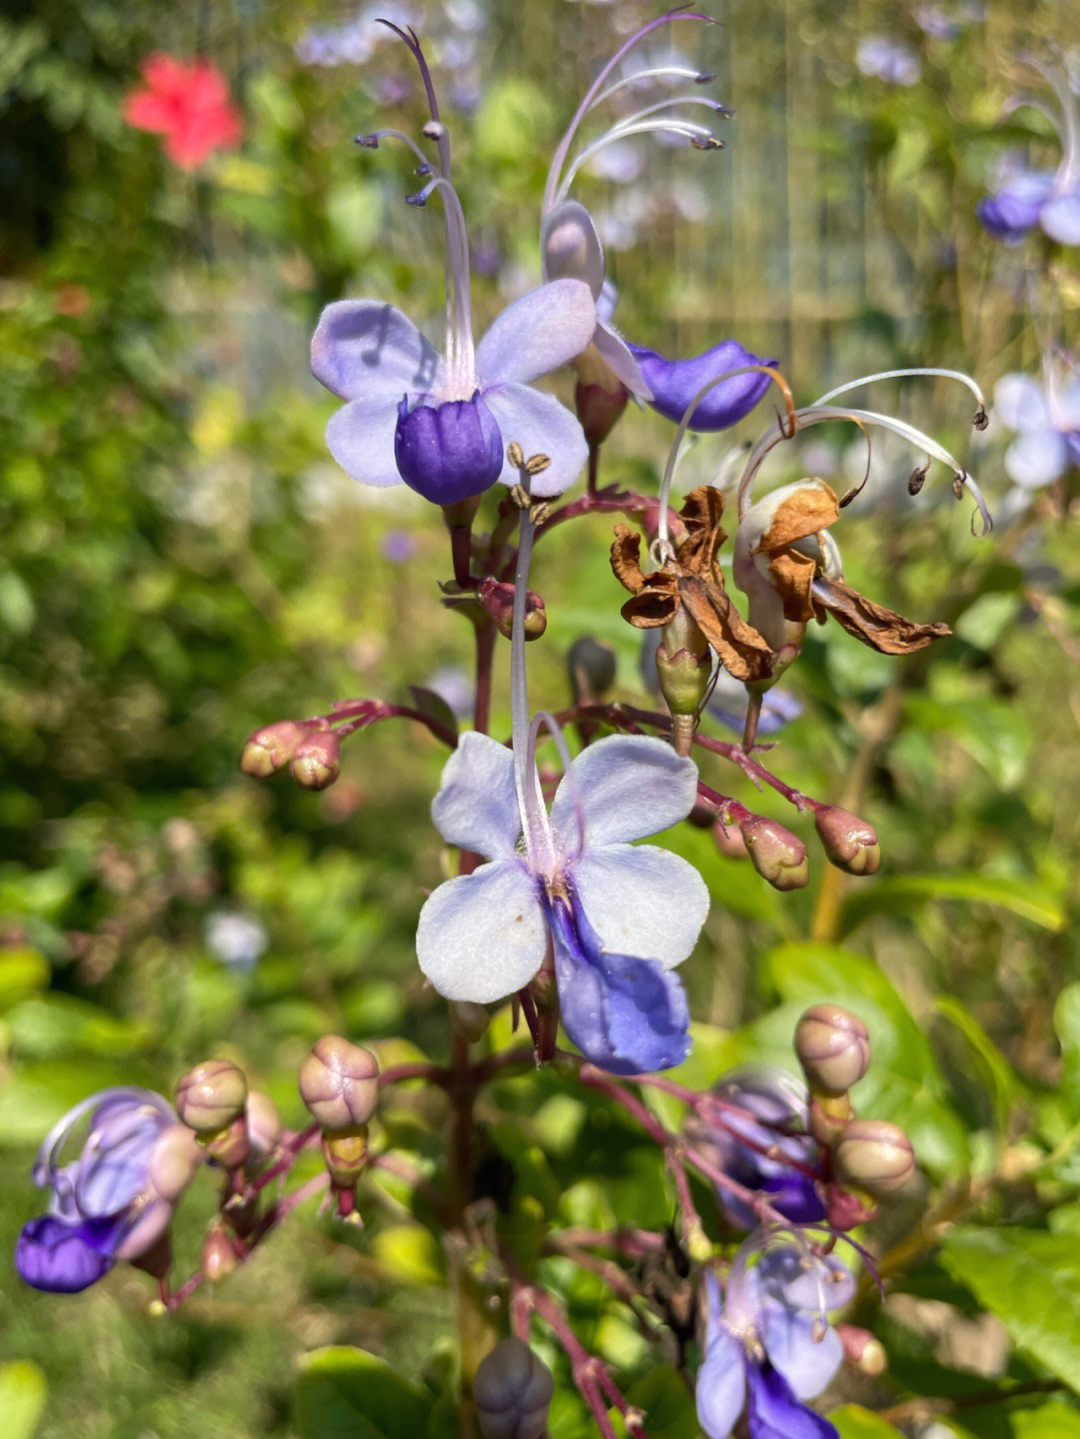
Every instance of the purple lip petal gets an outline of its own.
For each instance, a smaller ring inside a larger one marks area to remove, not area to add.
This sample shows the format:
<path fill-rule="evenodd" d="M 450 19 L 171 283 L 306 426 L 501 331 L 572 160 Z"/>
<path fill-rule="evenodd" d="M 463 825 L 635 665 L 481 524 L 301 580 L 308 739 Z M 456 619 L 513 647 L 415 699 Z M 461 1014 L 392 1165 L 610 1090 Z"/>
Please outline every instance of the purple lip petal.
<path fill-rule="evenodd" d="M 736 340 L 724 340 L 700 355 L 683 360 L 668 360 L 653 351 L 630 344 L 629 348 L 652 392 L 651 407 L 677 424 L 694 398 L 710 380 L 740 366 L 764 364 L 775 365 L 775 359 L 764 360 L 744 349 Z M 768 375 L 751 373 L 720 381 L 701 398 L 691 418 L 689 429 L 696 431 L 715 431 L 732 425 L 749 413 L 763 397 L 771 382 Z"/>
<path fill-rule="evenodd" d="M 115 1262 L 110 1251 L 112 1245 L 120 1236 L 123 1227 L 116 1221 L 92 1221 L 71 1227 L 50 1214 L 30 1220 L 24 1227 L 16 1244 L 15 1262 L 20 1278 L 33 1287 L 47 1292 L 74 1293 L 88 1288 L 112 1268 Z"/>
<path fill-rule="evenodd" d="M 747 1366 L 747 1419 L 751 1439 L 840 1439 L 834 1426 L 798 1401 L 783 1376 L 768 1363 L 761 1366 L 751 1363 Z"/>
<path fill-rule="evenodd" d="M 407 396 L 400 401 L 393 450 L 398 469 L 406 484 L 431 502 L 446 505 L 482 493 L 498 479 L 503 467 L 503 443 L 498 424 L 477 391 L 470 400 L 448 401 L 438 405 L 420 404 L 410 411 Z"/>

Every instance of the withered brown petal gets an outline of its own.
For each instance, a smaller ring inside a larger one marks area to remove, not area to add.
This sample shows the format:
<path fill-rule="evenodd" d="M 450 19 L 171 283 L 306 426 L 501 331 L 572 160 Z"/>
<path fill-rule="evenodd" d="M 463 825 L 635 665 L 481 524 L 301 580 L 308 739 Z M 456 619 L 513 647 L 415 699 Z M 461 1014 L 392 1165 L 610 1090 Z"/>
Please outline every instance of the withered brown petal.
<path fill-rule="evenodd" d="M 827 484 L 808 485 L 798 489 L 779 504 L 768 529 L 763 534 L 754 551 L 770 552 L 779 549 L 831 525 L 839 518 L 839 503 L 835 494 Z"/>
<path fill-rule="evenodd" d="M 623 524 L 615 524 L 615 539 L 612 544 L 610 554 L 610 561 L 613 571 L 623 586 L 633 594 L 637 594 L 645 587 L 646 578 L 641 569 L 640 562 L 641 535 Z"/>
<path fill-rule="evenodd" d="M 880 652 L 890 654 L 903 654 L 924 648 L 936 639 L 949 636 L 952 632 L 946 623 L 918 624 L 866 598 L 844 582 L 819 576 L 813 583 L 813 598 L 830 612 L 846 631 Z"/>
<path fill-rule="evenodd" d="M 646 588 L 626 602 L 621 609 L 622 617 L 637 628 L 657 628 L 668 624 L 674 619 L 679 609 L 680 601 L 674 590 L 674 582 L 670 588 Z"/>
<path fill-rule="evenodd" d="M 767 643 L 757 630 L 746 621 L 723 590 L 715 586 L 708 586 L 693 576 L 686 576 L 679 580 L 678 593 L 684 607 L 698 625 L 725 668 L 735 678 L 744 681 L 757 681 L 767 679 L 772 670 L 773 654 Z"/>
<path fill-rule="evenodd" d="M 782 599 L 785 618 L 792 622 L 807 623 L 815 616 L 810 596 L 816 569 L 815 561 L 790 548 L 770 554 L 768 559 L 770 575 L 774 587 Z"/>
<path fill-rule="evenodd" d="M 688 495 L 680 512 L 686 526 L 688 538 L 679 548 L 678 556 L 681 563 L 687 568 L 703 574 L 707 577 L 712 568 L 716 553 L 729 536 L 719 523 L 724 509 L 724 497 L 718 489 L 710 486 L 699 486 Z"/>

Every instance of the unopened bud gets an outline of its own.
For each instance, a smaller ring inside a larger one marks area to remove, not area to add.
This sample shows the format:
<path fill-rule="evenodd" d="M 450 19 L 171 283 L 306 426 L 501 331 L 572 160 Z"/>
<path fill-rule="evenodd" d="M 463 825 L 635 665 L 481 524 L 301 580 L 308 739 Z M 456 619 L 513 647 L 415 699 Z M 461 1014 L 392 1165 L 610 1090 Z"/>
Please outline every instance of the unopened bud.
<path fill-rule="evenodd" d="M 190 1182 L 206 1156 L 194 1132 L 184 1124 L 174 1124 L 163 1130 L 154 1147 L 148 1170 L 149 1184 L 160 1198 L 174 1204 Z"/>
<path fill-rule="evenodd" d="M 822 1002 L 806 1011 L 797 1024 L 795 1035 L 795 1051 L 811 1091 L 834 1096 L 844 1094 L 866 1074 L 870 1060 L 870 1044 L 866 1026 L 859 1017 L 834 1004 Z"/>
<path fill-rule="evenodd" d="M 236 1065 L 224 1060 L 211 1060 L 198 1065 L 182 1078 L 177 1085 L 176 1111 L 184 1124 L 201 1136 L 215 1134 L 243 1115 L 247 1091 L 247 1081 L 243 1073 Z"/>
<path fill-rule="evenodd" d="M 512 636 L 512 626 L 515 586 L 489 576 L 482 582 L 479 592 L 480 601 L 502 635 L 508 638 Z M 546 631 L 546 609 L 542 597 L 533 591 L 527 589 L 524 620 L 524 632 L 526 641 L 538 638 Z"/>
<path fill-rule="evenodd" d="M 806 848 L 800 839 L 777 822 L 758 815 L 752 815 L 740 821 L 740 827 L 749 857 L 760 874 L 778 890 L 785 891 L 805 887 L 809 879 L 809 867 Z"/>
<path fill-rule="evenodd" d="M 314 1117 L 325 1130 L 338 1131 L 367 1123 L 375 1109 L 378 1092 L 378 1061 L 370 1051 L 337 1036 L 323 1036 L 302 1063 L 299 1074 L 299 1090 L 304 1103 Z"/>
<path fill-rule="evenodd" d="M 629 390 L 609 371 L 610 378 L 614 381 L 614 389 L 609 389 L 604 383 L 594 382 L 585 378 L 585 367 L 579 362 L 579 378 L 575 386 L 574 398 L 576 411 L 587 442 L 591 448 L 596 448 L 606 439 L 625 409 L 629 398 Z"/>
<path fill-rule="evenodd" d="M 832 1229 L 842 1232 L 847 1232 L 872 1221 L 878 1213 L 878 1205 L 866 1191 L 851 1192 L 835 1183 L 827 1184 L 824 1196 L 827 1222 Z"/>
<path fill-rule="evenodd" d="M 200 1136 L 210 1157 L 228 1170 L 238 1170 L 246 1164 L 251 1156 L 251 1147 L 248 1136 L 246 1114 L 242 1113 L 230 1124 L 219 1131 Z"/>
<path fill-rule="evenodd" d="M 246 742 L 241 756 L 240 767 L 244 773 L 257 778 L 264 778 L 281 768 L 290 761 L 297 747 L 305 738 L 308 731 L 302 724 L 289 720 L 283 720 L 260 729 L 253 733 Z"/>
<path fill-rule="evenodd" d="M 877 1376 L 884 1373 L 888 1366 L 887 1353 L 878 1339 L 867 1330 L 849 1324 L 836 1324 L 835 1329 L 842 1345 L 845 1362 L 867 1376 Z"/>
<path fill-rule="evenodd" d="M 291 777 L 304 789 L 317 790 L 325 789 L 337 779 L 340 768 L 340 742 L 336 733 L 330 729 L 309 734 L 294 751 L 289 765 Z"/>
<path fill-rule="evenodd" d="M 712 826 L 713 837 L 719 851 L 727 857 L 734 859 L 745 859 L 748 854 L 747 846 L 738 822 L 732 819 L 727 821 L 720 815 Z"/>
<path fill-rule="evenodd" d="M 916 1171 L 916 1161 L 910 1139 L 899 1126 L 885 1120 L 855 1119 L 846 1126 L 833 1151 L 833 1164 L 836 1175 L 841 1181 L 877 1198 L 902 1188 Z"/>
<path fill-rule="evenodd" d="M 865 821 L 845 810 L 834 806 L 825 806 L 816 811 L 815 824 L 827 857 L 832 864 L 851 874 L 863 875 L 876 873 L 882 856 L 876 831 Z"/>
<path fill-rule="evenodd" d="M 656 667 L 661 691 L 672 715 L 695 715 L 707 696 L 712 678 L 712 662 L 707 640 L 695 621 L 681 609 L 673 621 L 664 627 L 662 640 L 656 654 Z"/>
<path fill-rule="evenodd" d="M 245 1107 L 248 1140 L 252 1149 L 258 1156 L 263 1157 L 273 1152 L 279 1144 L 282 1133 L 282 1123 L 276 1107 L 270 1097 L 262 1092 L 253 1091 L 248 1094 Z"/>
<path fill-rule="evenodd" d="M 473 1383 L 473 1390 L 481 1430 L 486 1439 L 541 1439 L 547 1428 L 548 1412 L 554 1389 L 553 1375 L 547 1367 L 522 1340 L 512 1337 L 500 1341 L 478 1366 Z"/>
<path fill-rule="evenodd" d="M 324 1130 L 321 1145 L 324 1160 L 334 1186 L 341 1188 L 352 1188 L 366 1165 L 368 1156 L 368 1129 L 364 1123 L 337 1130 Z"/>
<path fill-rule="evenodd" d="M 613 686 L 616 675 L 616 656 L 611 648 L 590 636 L 583 636 L 575 641 L 568 652 L 567 665 L 571 688 L 575 702 L 598 700 Z"/>
<path fill-rule="evenodd" d="M 450 1009 L 451 1021 L 455 1030 L 469 1043 L 476 1043 L 486 1032 L 490 1022 L 490 1014 L 483 1004 L 467 1001 L 450 1001 Z"/>
<path fill-rule="evenodd" d="M 207 1234 L 203 1244 L 200 1267 L 206 1279 L 213 1283 L 228 1276 L 236 1267 L 237 1260 L 235 1250 L 228 1236 L 220 1226 L 214 1225 Z"/>

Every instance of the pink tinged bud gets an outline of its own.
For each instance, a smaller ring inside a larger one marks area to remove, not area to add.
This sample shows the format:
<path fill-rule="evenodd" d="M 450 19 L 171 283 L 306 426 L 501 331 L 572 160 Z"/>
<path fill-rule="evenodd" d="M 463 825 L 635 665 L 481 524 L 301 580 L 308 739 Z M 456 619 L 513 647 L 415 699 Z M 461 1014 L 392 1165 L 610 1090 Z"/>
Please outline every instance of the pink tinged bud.
<path fill-rule="evenodd" d="M 282 1133 L 281 1120 L 275 1105 L 268 1095 L 253 1091 L 248 1094 L 245 1107 L 248 1140 L 252 1149 L 259 1157 L 266 1157 L 278 1147 Z"/>
<path fill-rule="evenodd" d="M 629 398 L 629 391 L 610 370 L 602 379 L 586 379 L 585 375 L 599 370 L 599 364 L 587 367 L 579 359 L 578 366 L 579 378 L 576 384 L 574 396 L 577 415 L 590 448 L 596 449 L 608 436 L 625 409 Z M 611 389 L 606 382 L 614 382 Z"/>
<path fill-rule="evenodd" d="M 205 1154 L 192 1130 L 186 1124 L 174 1124 L 165 1129 L 156 1143 L 148 1169 L 149 1186 L 159 1198 L 173 1205 L 189 1184 L 205 1158 Z"/>
<path fill-rule="evenodd" d="M 837 807 L 828 806 L 818 810 L 815 816 L 815 824 L 827 857 L 835 866 L 851 874 L 862 875 L 875 873 L 880 865 L 881 851 L 876 832 L 869 824 L 847 811 Z"/>
<path fill-rule="evenodd" d="M 846 1126 L 833 1151 L 833 1167 L 838 1179 L 876 1198 L 897 1191 L 907 1183 L 915 1172 L 916 1162 L 910 1139 L 900 1127 L 888 1121 L 868 1119 L 854 1119 Z"/>
<path fill-rule="evenodd" d="M 846 1191 L 836 1184 L 829 1184 L 826 1189 L 825 1197 L 826 1218 L 828 1223 L 832 1228 L 841 1232 L 846 1232 L 872 1221 L 878 1213 L 878 1207 L 867 1193 L 858 1194 Z"/>
<path fill-rule="evenodd" d="M 245 744 L 241 757 L 240 766 L 243 772 L 253 777 L 264 778 L 281 768 L 291 760 L 296 749 L 305 738 L 308 732 L 304 726 L 291 720 L 284 720 L 258 730 L 251 735 Z"/>
<path fill-rule="evenodd" d="M 180 1080 L 177 1087 L 177 1111 L 184 1124 L 201 1136 L 214 1135 L 242 1117 L 247 1096 L 247 1082 L 243 1072 L 235 1065 L 225 1060 L 211 1060 L 198 1065 Z"/>
<path fill-rule="evenodd" d="M 521 1339 L 511 1337 L 500 1341 L 479 1365 L 474 1379 L 473 1390 L 481 1430 L 486 1439 L 541 1439 L 546 1432 L 549 1408 L 555 1385 L 551 1372 Z"/>
<path fill-rule="evenodd" d="M 337 779 L 340 768 L 340 742 L 336 733 L 328 729 L 310 734 L 298 745 L 291 758 L 289 766 L 292 778 L 303 788 L 313 790 L 324 790 Z"/>
<path fill-rule="evenodd" d="M 502 635 L 511 639 L 514 596 L 514 585 L 489 577 L 482 582 L 479 593 L 480 601 Z M 547 622 L 545 605 L 542 597 L 529 589 L 526 593 L 526 606 L 524 622 L 525 640 L 537 639 L 545 632 Z"/>
<path fill-rule="evenodd" d="M 752 815 L 740 821 L 740 827 L 749 857 L 760 874 L 778 890 L 785 891 L 805 887 L 809 879 L 809 868 L 806 848 L 800 839 L 778 823 L 761 816 Z"/>
<path fill-rule="evenodd" d="M 867 1330 L 847 1324 L 836 1324 L 835 1329 L 842 1345 L 845 1362 L 862 1373 L 871 1376 L 877 1376 L 885 1372 L 888 1366 L 887 1354 L 879 1340 Z"/>
<path fill-rule="evenodd" d="M 173 1205 L 163 1200 L 144 1197 L 144 1201 L 133 1226 L 113 1251 L 113 1257 L 117 1260 L 128 1262 L 139 1260 L 152 1253 L 166 1235 L 173 1215 Z"/>
<path fill-rule="evenodd" d="M 860 1018 L 832 1003 L 821 1003 L 807 1010 L 797 1024 L 795 1035 L 795 1050 L 811 1091 L 833 1096 L 843 1095 L 866 1074 L 870 1061 L 870 1044 L 866 1026 Z"/>
<path fill-rule="evenodd" d="M 733 820 L 724 821 L 723 817 L 718 817 L 712 827 L 713 838 L 721 853 L 732 859 L 745 859 L 749 854 L 739 823 Z"/>
<path fill-rule="evenodd" d="M 378 1061 L 371 1052 L 336 1036 L 323 1036 L 302 1063 L 299 1075 L 299 1090 L 304 1103 L 323 1130 L 340 1131 L 367 1123 L 375 1109 L 378 1093 Z"/>
<path fill-rule="evenodd" d="M 222 1228 L 215 1226 L 208 1232 L 203 1245 L 201 1259 L 201 1269 L 207 1280 L 214 1283 L 228 1276 L 236 1268 L 237 1260 L 235 1249 L 228 1236 Z"/>

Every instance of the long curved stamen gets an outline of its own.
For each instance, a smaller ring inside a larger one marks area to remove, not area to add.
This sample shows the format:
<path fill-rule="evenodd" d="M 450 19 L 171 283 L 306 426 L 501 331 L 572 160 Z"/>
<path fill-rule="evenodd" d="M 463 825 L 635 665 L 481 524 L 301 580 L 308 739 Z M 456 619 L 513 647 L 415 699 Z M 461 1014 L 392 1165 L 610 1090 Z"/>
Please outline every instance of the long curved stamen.
<path fill-rule="evenodd" d="M 439 154 L 441 173 L 448 180 L 451 172 L 451 160 L 449 134 L 442 124 L 432 77 L 417 36 L 411 27 L 406 31 L 390 20 L 379 18 L 374 22 L 385 26 L 401 39 L 415 59 L 424 85 L 432 121 L 439 131 L 431 136 L 436 142 Z"/>
<path fill-rule="evenodd" d="M 638 71 L 620 78 L 594 99 L 591 108 L 597 109 L 620 90 L 640 83 L 667 80 L 675 81 L 685 79 L 695 84 L 705 84 L 716 78 L 714 73 L 697 71 L 688 67 L 672 65 L 664 65 Z M 719 106 L 728 116 L 732 113 L 725 107 Z"/>
<path fill-rule="evenodd" d="M 668 522 L 668 503 L 681 444 L 696 410 L 702 399 L 720 383 L 743 374 L 760 373 L 769 375 L 780 389 L 785 401 L 789 426 L 788 433 L 782 429 L 779 438 L 789 438 L 794 434 L 797 414 L 789 385 L 781 373 L 769 365 L 748 365 L 733 368 L 711 378 L 695 395 L 683 413 L 670 450 L 660 489 L 658 527 L 655 548 L 660 553 L 671 553 Z"/>
<path fill-rule="evenodd" d="M 394 128 L 386 127 L 354 137 L 355 142 L 363 148 L 377 149 L 382 139 L 392 139 L 402 143 L 415 155 L 421 167 L 419 173 L 430 174 L 432 169 L 430 160 L 415 141 L 405 133 Z"/>
<path fill-rule="evenodd" d="M 450 181 L 441 176 L 431 180 L 421 193 L 425 201 L 436 189 L 442 193 L 446 226 L 446 340 L 445 349 L 447 390 L 455 398 L 469 398 L 475 388 L 475 359 L 471 324 L 469 250 L 465 218 L 456 190 Z"/>
<path fill-rule="evenodd" d="M 626 40 L 607 61 L 582 99 L 554 153 L 546 182 L 543 203 L 543 214 L 549 213 L 565 190 L 560 184 L 561 175 L 576 133 L 585 117 L 596 102 L 609 76 L 624 56 L 644 38 L 662 25 L 678 20 L 689 19 L 709 24 L 717 23 L 710 17 L 693 11 L 676 10 L 657 17 L 643 26 Z"/>
<path fill-rule="evenodd" d="M 695 148 L 712 151 L 723 148 L 725 143 L 705 127 L 692 122 L 669 119 L 647 121 L 639 124 L 627 122 L 621 127 L 614 127 L 599 139 L 593 142 L 577 156 L 567 171 L 565 180 L 556 197 L 558 203 L 565 199 L 580 169 L 602 151 L 612 144 L 636 135 L 662 133 L 688 140 Z"/>
<path fill-rule="evenodd" d="M 527 857 L 533 870 L 546 876 L 554 873 L 555 859 L 549 821 L 535 764 L 535 739 L 532 735 L 529 716 L 525 653 L 525 615 L 527 603 L 527 588 L 535 528 L 527 509 L 521 511 L 511 636 L 511 689 L 512 745 L 516 791 Z"/>
<path fill-rule="evenodd" d="M 584 810 L 572 768 L 572 759 L 561 727 L 553 715 L 546 711 L 539 711 L 533 720 L 530 732 L 530 745 L 529 762 L 531 767 L 538 772 L 535 759 L 535 749 L 541 725 L 546 728 L 558 752 L 566 782 L 570 788 L 577 825 L 578 839 L 576 855 L 580 855 L 585 846 L 585 825 Z M 545 811 L 544 819 L 547 824 L 548 817 Z"/>
<path fill-rule="evenodd" d="M 978 485 L 954 456 L 930 436 L 907 422 L 876 412 L 827 406 L 808 406 L 795 412 L 795 423 L 800 429 L 832 420 L 842 420 L 868 426 L 876 426 L 896 434 L 927 455 L 928 459 L 936 459 L 953 471 L 954 483 L 970 492 L 983 523 L 982 536 L 992 528 L 992 520 Z M 738 511 L 740 520 L 744 518 L 749 502 L 749 488 L 765 456 L 779 443 L 791 435 L 770 431 L 758 441 L 748 457 L 738 490 Z"/>
<path fill-rule="evenodd" d="M 937 377 L 956 380 L 970 390 L 977 400 L 976 427 L 981 427 L 978 423 L 981 416 L 985 420 L 986 401 L 983 391 L 976 381 L 965 373 L 951 369 L 932 367 L 917 367 L 891 370 L 863 376 L 840 385 L 814 401 L 814 406 L 826 405 L 839 396 L 863 385 L 896 378 Z"/>

